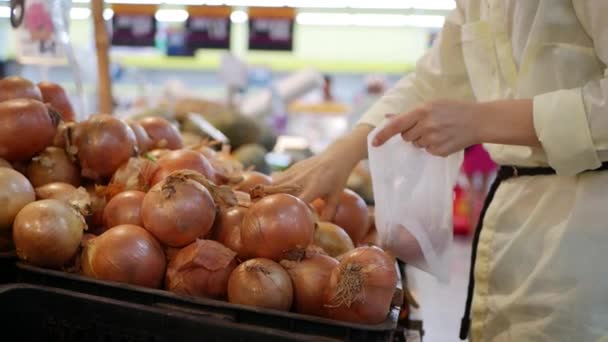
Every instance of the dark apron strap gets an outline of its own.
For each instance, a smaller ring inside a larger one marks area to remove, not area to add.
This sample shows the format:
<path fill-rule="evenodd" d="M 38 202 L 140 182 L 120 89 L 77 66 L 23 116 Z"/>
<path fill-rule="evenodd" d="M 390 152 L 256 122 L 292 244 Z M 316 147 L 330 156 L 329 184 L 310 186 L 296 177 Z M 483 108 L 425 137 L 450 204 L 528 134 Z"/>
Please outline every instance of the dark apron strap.
<path fill-rule="evenodd" d="M 474 234 L 472 249 L 468 288 L 464 314 L 461 323 L 459 336 L 463 341 L 468 337 L 471 321 L 470 316 L 475 284 L 474 273 L 477 254 L 477 249 L 486 213 L 489 206 L 492 201 L 497 190 L 502 182 L 512 177 L 525 176 L 552 175 L 556 174 L 555 170 L 549 167 L 525 167 L 501 166 L 495 179 L 491 186 L 483 205 L 477 225 Z M 604 162 L 599 168 L 590 171 L 599 171 L 608 170 L 608 162 Z"/>

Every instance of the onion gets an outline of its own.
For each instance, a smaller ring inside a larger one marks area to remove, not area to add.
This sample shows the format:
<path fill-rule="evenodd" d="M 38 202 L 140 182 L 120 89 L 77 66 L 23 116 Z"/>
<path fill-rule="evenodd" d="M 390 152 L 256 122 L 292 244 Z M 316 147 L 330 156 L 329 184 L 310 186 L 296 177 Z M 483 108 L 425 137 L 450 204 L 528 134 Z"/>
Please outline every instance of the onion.
<path fill-rule="evenodd" d="M 22 98 L 33 99 L 38 101 L 42 101 L 42 95 L 39 88 L 30 81 L 24 78 L 17 76 L 12 76 L 0 79 L 0 102 L 13 99 L 18 99 Z"/>
<path fill-rule="evenodd" d="M 64 202 L 69 200 L 70 196 L 77 189 L 73 185 L 66 183 L 58 182 L 54 182 L 35 188 L 36 197 L 40 200 L 45 199 L 56 199 Z"/>
<path fill-rule="evenodd" d="M 137 143 L 139 153 L 142 154 L 148 151 L 153 146 L 153 142 L 146 131 L 138 122 L 134 121 L 128 121 L 127 123 L 133 131 L 135 135 Z"/>
<path fill-rule="evenodd" d="M 119 193 L 124 191 L 133 190 L 147 192 L 151 185 L 151 180 L 157 169 L 157 164 L 145 158 L 130 158 L 127 163 L 124 164 L 119 167 L 114 174 L 106 190 L 106 197 L 110 198 Z"/>
<path fill-rule="evenodd" d="M 64 149 L 68 148 L 69 146 L 66 141 L 71 139 L 71 136 L 76 126 L 76 122 L 60 122 L 57 128 L 55 136 L 52 143 L 52 146 L 57 147 Z"/>
<path fill-rule="evenodd" d="M 135 135 L 126 123 L 109 115 L 95 115 L 88 120 L 79 124 L 76 132 L 73 138 L 73 144 L 75 145 L 82 170 L 82 176 L 89 179 L 98 180 L 111 177 L 118 168 L 132 157 L 136 155 L 137 148 Z"/>
<path fill-rule="evenodd" d="M 24 207 L 35 200 L 35 193 L 32 186 L 25 176 L 18 172 L 10 168 L 2 167 L 0 170 L 0 231 L 10 229 L 18 212 Z"/>
<path fill-rule="evenodd" d="M 290 276 L 293 284 L 294 294 L 294 310 L 299 313 L 320 316 L 325 316 L 324 297 L 324 293 L 328 284 L 331 273 L 338 265 L 338 261 L 331 257 L 317 254 L 307 255 L 301 262 L 281 260 L 281 265 L 286 269 Z"/>
<path fill-rule="evenodd" d="M 37 84 L 39 88 L 45 103 L 49 103 L 52 108 L 59 112 L 61 116 L 64 121 L 75 121 L 75 114 L 72 106 L 64 89 L 59 85 L 55 83 L 49 82 L 42 82 Z"/>
<path fill-rule="evenodd" d="M 142 205 L 142 217 L 145 228 L 164 244 L 174 247 L 185 246 L 195 241 L 198 237 L 206 235 L 211 229 L 215 219 L 216 211 L 214 200 L 208 190 L 196 180 L 182 172 L 175 172 L 156 185 L 145 195 Z"/>
<path fill-rule="evenodd" d="M 11 168 L 11 169 L 13 168 L 11 164 L 7 161 L 1 158 L 0 159 L 0 168 L 3 167 L 7 168 Z"/>
<path fill-rule="evenodd" d="M 157 160 L 161 158 L 162 156 L 171 151 L 172 150 L 164 149 L 154 149 L 150 151 L 148 151 L 145 155 L 146 157 L 153 160 Z"/>
<path fill-rule="evenodd" d="M 215 222 L 213 230 L 214 233 L 213 238 L 237 253 L 242 258 L 244 257 L 243 248 L 241 241 L 241 227 L 243 219 L 247 211 L 247 208 L 239 206 L 220 210 Z"/>
<path fill-rule="evenodd" d="M 348 234 L 343 229 L 336 225 L 328 222 L 319 222 L 315 230 L 314 239 L 314 243 L 328 253 L 330 256 L 335 257 L 354 249 L 353 243 Z"/>
<path fill-rule="evenodd" d="M 336 224 L 345 230 L 351 238 L 353 242 L 356 246 L 367 233 L 369 229 L 370 213 L 365 201 L 356 193 L 349 189 L 345 189 L 341 195 L 340 201 L 336 209 L 336 213 L 332 222 Z M 320 215 L 324 209 L 325 205 L 323 200 L 317 199 L 311 204 Z"/>
<path fill-rule="evenodd" d="M 103 233 L 106 229 L 103 222 L 103 215 L 107 201 L 104 195 L 104 191 L 101 191 L 100 187 L 94 185 L 86 188 L 89 195 L 91 204 L 89 213 L 86 217 L 90 232 L 91 232 L 97 235 Z"/>
<path fill-rule="evenodd" d="M 332 271 L 328 286 L 325 293 L 325 305 L 329 318 L 363 324 L 378 324 L 385 320 L 390 310 L 392 300 L 396 287 L 398 278 L 393 259 L 379 248 L 375 247 L 359 247 L 342 256 L 339 266 Z"/>
<path fill-rule="evenodd" d="M 198 240 L 178 251 L 168 266 L 165 283 L 167 290 L 179 294 L 220 299 L 226 298 L 228 280 L 232 272 L 237 266 L 236 253 L 216 241 L 208 240 Z"/>
<path fill-rule="evenodd" d="M 266 258 L 278 261 L 285 259 L 297 258 L 301 253 L 313 240 L 314 228 L 314 221 L 312 213 L 306 204 L 296 197 L 286 194 L 274 194 L 263 198 L 253 204 L 244 217 L 241 229 L 241 240 L 246 254 L 250 257 L 257 257 Z"/>
<path fill-rule="evenodd" d="M 359 245 L 360 246 L 368 246 L 377 245 L 379 244 L 377 230 L 373 226 L 369 231 L 367 235 L 363 238 Z"/>
<path fill-rule="evenodd" d="M 101 280 L 113 281 L 154 288 L 159 288 L 162 284 L 166 267 L 165 255 L 160 244 L 151 234 L 141 227 L 133 225 L 119 225 L 108 230 L 102 234 L 86 242 L 82 254 L 82 273 L 87 276 Z"/>
<path fill-rule="evenodd" d="M 269 176 L 259 172 L 253 171 L 247 171 L 242 174 L 243 180 L 234 188 L 237 190 L 246 192 L 250 192 L 255 186 L 260 185 L 272 185 L 272 178 Z"/>
<path fill-rule="evenodd" d="M 78 251 L 86 224 L 84 218 L 74 209 L 67 204 L 58 200 L 49 199 L 33 202 L 27 205 L 16 215 L 13 227 L 13 237 L 17 253 L 20 259 L 37 266 L 56 268 L 63 266 L 75 256 Z"/>
<path fill-rule="evenodd" d="M 0 102 L 0 157 L 9 161 L 19 161 L 31 158 L 53 142 L 60 119 L 57 114 L 51 111 L 41 102 L 29 99 L 16 99 Z"/>
<path fill-rule="evenodd" d="M 111 228 L 123 224 L 129 224 L 139 226 L 143 226 L 141 215 L 141 210 L 143 199 L 146 193 L 139 191 L 125 191 L 113 197 L 106 205 L 104 209 L 103 218 L 104 226 L 107 228 Z"/>
<path fill-rule="evenodd" d="M 35 187 L 39 187 L 46 184 L 56 182 L 61 182 L 70 184 L 76 186 L 80 186 L 80 170 L 70 159 L 67 153 L 63 149 L 55 147 L 49 146 L 37 156 L 32 159 L 27 168 L 26 173 L 28 178 Z"/>
<path fill-rule="evenodd" d="M 293 295 L 293 289 L 292 282 L 288 273 L 277 263 L 271 260 L 260 258 L 256 258 L 244 262 L 235 269 L 230 276 L 228 284 L 228 299 L 230 303 L 240 304 L 264 308 L 288 311 L 292 305 Z"/>
<path fill-rule="evenodd" d="M 158 148 L 174 150 L 181 149 L 183 145 L 179 131 L 165 119 L 160 117 L 149 117 L 139 120 L 139 124 L 144 128 L 153 142 L 153 148 L 160 149 Z"/>
<path fill-rule="evenodd" d="M 158 168 L 152 179 L 152 185 L 156 184 L 161 181 L 172 172 L 180 170 L 190 170 L 198 172 L 210 180 L 215 182 L 215 172 L 212 166 L 204 156 L 197 152 L 189 150 L 177 150 L 175 151 L 171 151 L 165 154 L 158 160 L 157 164 Z"/>

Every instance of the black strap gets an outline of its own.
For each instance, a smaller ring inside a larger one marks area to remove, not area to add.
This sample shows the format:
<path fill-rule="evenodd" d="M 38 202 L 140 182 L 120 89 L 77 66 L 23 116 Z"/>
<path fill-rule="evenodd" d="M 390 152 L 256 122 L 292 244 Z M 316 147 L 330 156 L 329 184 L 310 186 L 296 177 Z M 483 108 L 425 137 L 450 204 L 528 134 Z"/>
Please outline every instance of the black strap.
<path fill-rule="evenodd" d="M 485 200 L 475 229 L 472 248 L 471 261 L 471 265 L 469 275 L 469 282 L 467 292 L 467 296 L 464 314 L 461 323 L 459 337 L 464 341 L 468 336 L 471 322 L 470 317 L 475 282 L 474 277 L 474 272 L 477 253 L 477 249 L 487 209 L 492 201 L 499 186 L 502 182 L 512 177 L 525 176 L 552 175 L 556 174 L 555 170 L 549 167 L 527 167 L 501 166 L 498 172 L 496 178 L 492 184 Z M 591 170 L 587 172 L 608 170 L 608 162 L 604 162 L 598 169 Z"/>

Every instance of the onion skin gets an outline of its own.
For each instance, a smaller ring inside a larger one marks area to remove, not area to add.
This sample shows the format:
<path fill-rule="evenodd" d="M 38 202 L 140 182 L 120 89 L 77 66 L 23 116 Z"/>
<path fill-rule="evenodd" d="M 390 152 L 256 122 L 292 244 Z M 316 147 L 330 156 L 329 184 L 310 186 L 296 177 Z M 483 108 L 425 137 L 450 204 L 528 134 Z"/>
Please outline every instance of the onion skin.
<path fill-rule="evenodd" d="M 56 199 L 64 202 L 69 200 L 72 192 L 77 190 L 73 185 L 66 183 L 58 182 L 54 182 L 35 188 L 36 197 L 38 200 L 49 199 Z"/>
<path fill-rule="evenodd" d="M 378 324 L 384 321 L 389 313 L 398 278 L 393 259 L 378 247 L 359 247 L 341 256 L 339 266 L 333 270 L 325 294 L 325 305 L 327 314 L 329 318 L 363 324 Z"/>
<path fill-rule="evenodd" d="M 52 108 L 59 112 L 63 120 L 67 122 L 71 122 L 75 121 L 75 114 L 73 108 L 65 91 L 63 87 L 55 83 L 49 82 L 41 82 L 37 85 L 40 90 L 44 103 L 49 103 Z"/>
<path fill-rule="evenodd" d="M 42 95 L 39 88 L 30 81 L 24 78 L 17 76 L 12 76 L 0 79 L 0 102 L 9 100 L 14 99 L 18 99 L 22 98 L 27 99 L 31 99 L 39 101 L 43 101 Z"/>
<path fill-rule="evenodd" d="M 216 215 L 215 203 L 209 191 L 203 186 L 194 180 L 181 177 L 177 173 L 169 176 L 155 186 L 145 195 L 142 205 L 142 216 L 144 227 L 154 235 L 161 242 L 172 247 L 180 247 L 188 245 L 201 236 L 205 236 L 211 229 Z"/>
<path fill-rule="evenodd" d="M 17 99 L 0 102 L 0 157 L 10 162 L 27 160 L 42 151 L 53 142 L 59 122 L 59 117 L 49 111 L 47 107 L 41 102 L 29 99 Z"/>
<path fill-rule="evenodd" d="M 119 225 L 108 230 L 102 234 L 86 242 L 82 254 L 82 274 L 100 280 L 113 281 L 153 288 L 159 288 L 162 284 L 166 268 L 166 259 L 163 249 L 158 241 L 148 232 L 143 228 L 133 225 Z"/>
<path fill-rule="evenodd" d="M 128 125 L 133 131 L 135 135 L 139 152 L 141 154 L 145 153 L 151 149 L 153 145 L 153 141 L 145 130 L 138 122 L 134 121 L 127 121 Z"/>
<path fill-rule="evenodd" d="M 244 216 L 247 212 L 247 208 L 237 206 L 226 209 L 221 209 L 215 220 L 213 231 L 213 238 L 238 254 L 240 258 L 244 258 L 243 247 L 241 241 L 241 227 Z"/>
<path fill-rule="evenodd" d="M 37 266 L 53 268 L 60 268 L 70 261 L 78 252 L 86 225 L 84 218 L 74 209 L 65 203 L 58 200 L 50 199 L 30 203 L 17 214 L 13 226 L 13 237 L 17 253 L 20 259 Z"/>
<path fill-rule="evenodd" d="M 165 288 L 170 291 L 178 294 L 219 299 L 225 299 L 227 295 L 227 290 L 228 280 L 232 272 L 237 266 L 236 253 L 220 243 L 210 240 L 198 240 L 180 250 L 172 259 L 167 269 Z"/>
<path fill-rule="evenodd" d="M 129 224 L 143 227 L 143 222 L 141 212 L 142 203 L 146 193 L 139 191 L 126 191 L 120 193 L 112 198 L 106 205 L 104 209 L 103 217 L 104 227 L 109 228 L 124 224 Z"/>
<path fill-rule="evenodd" d="M 180 149 L 184 146 L 178 130 L 166 120 L 160 117 L 148 117 L 143 119 L 139 120 L 139 124 L 145 129 L 153 143 L 153 149 L 164 149 L 175 150 Z"/>
<path fill-rule="evenodd" d="M 83 177 L 95 180 L 100 180 L 110 178 L 118 168 L 132 157 L 137 155 L 137 145 L 134 133 L 126 123 L 109 115 L 102 114 L 93 116 L 88 120 L 79 124 L 77 129 L 78 131 L 74 136 L 73 142 L 77 149 L 78 159 L 80 162 Z"/>
<path fill-rule="evenodd" d="M 241 239 L 246 255 L 250 257 L 265 258 L 277 261 L 285 259 L 292 259 L 292 254 L 303 250 L 313 241 L 314 227 L 314 219 L 312 213 L 306 204 L 298 198 L 287 194 L 274 194 L 263 198 L 253 204 L 244 217 L 241 229 Z"/>
<path fill-rule="evenodd" d="M 230 276 L 228 284 L 228 299 L 230 303 L 246 305 L 271 309 L 286 311 L 290 309 L 293 299 L 293 286 L 289 274 L 277 263 L 268 259 L 259 258 L 249 260 L 241 264 L 234 270 Z"/>
<path fill-rule="evenodd" d="M 253 171 L 247 171 L 242 174 L 243 179 L 234 189 L 245 192 L 250 192 L 255 186 L 260 185 L 272 185 L 272 178 L 269 176 L 259 172 Z"/>
<path fill-rule="evenodd" d="M 330 278 L 331 272 L 339 265 L 338 261 L 331 257 L 317 254 L 308 255 L 301 261 L 281 261 L 281 265 L 287 270 L 292 280 L 294 292 L 293 310 L 299 313 L 325 317 L 324 294 Z"/>
<path fill-rule="evenodd" d="M 366 203 L 357 193 L 349 189 L 344 189 L 341 195 L 340 201 L 336 209 L 336 213 L 332 222 L 345 230 L 351 238 L 352 242 L 357 246 L 367 233 L 369 229 L 370 213 Z M 318 199 L 311 204 L 320 215 L 325 208 L 325 201 Z"/>
<path fill-rule="evenodd" d="M 314 240 L 314 244 L 320 247 L 332 257 L 336 257 L 355 248 L 353 243 L 348 234 L 343 229 L 336 225 L 328 222 L 318 222 L 316 229 L 315 228 Z"/>
<path fill-rule="evenodd" d="M 6 230 L 10 229 L 17 214 L 24 207 L 30 203 L 35 201 L 35 193 L 31 184 L 25 176 L 15 170 L 1 166 L 0 171 L 0 231 Z"/>
<path fill-rule="evenodd" d="M 63 149 L 51 146 L 49 146 L 41 152 L 38 156 L 34 157 L 27 167 L 26 174 L 34 187 L 39 187 L 46 184 L 57 182 L 67 183 L 77 187 L 80 185 L 80 171 L 77 165 L 73 163 L 67 153 Z"/>
<path fill-rule="evenodd" d="M 152 185 L 156 184 L 166 178 L 170 174 L 175 171 L 182 170 L 190 170 L 195 171 L 201 174 L 211 181 L 215 181 L 215 171 L 207 159 L 201 154 L 197 152 L 189 150 L 176 150 L 165 153 L 157 162 L 157 169 L 152 179 Z"/>

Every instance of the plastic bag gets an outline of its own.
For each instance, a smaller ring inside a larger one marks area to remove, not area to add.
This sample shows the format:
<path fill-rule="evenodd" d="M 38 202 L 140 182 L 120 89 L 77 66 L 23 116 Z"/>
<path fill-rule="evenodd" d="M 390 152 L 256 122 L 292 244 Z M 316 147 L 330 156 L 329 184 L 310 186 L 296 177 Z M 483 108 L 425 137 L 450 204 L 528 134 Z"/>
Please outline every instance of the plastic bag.
<path fill-rule="evenodd" d="M 398 258 L 407 263 L 434 275 L 441 282 L 449 282 L 450 249 L 453 238 L 453 190 L 464 156 L 462 151 L 444 158 L 435 156 L 404 141 L 400 135 L 395 136 L 379 147 L 372 147 L 371 142 L 380 128 L 376 128 L 368 137 L 368 150 L 375 204 L 375 218 L 379 244 Z"/>

